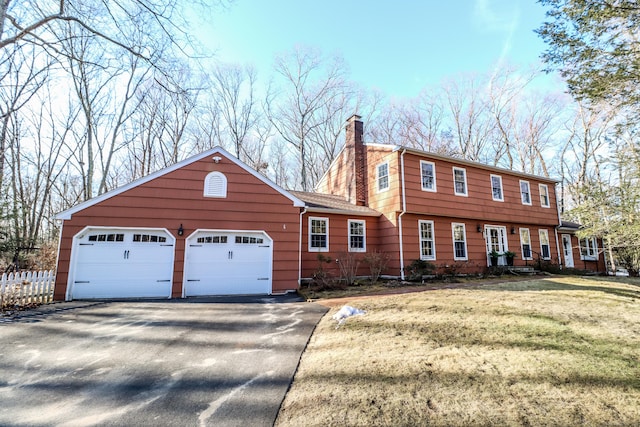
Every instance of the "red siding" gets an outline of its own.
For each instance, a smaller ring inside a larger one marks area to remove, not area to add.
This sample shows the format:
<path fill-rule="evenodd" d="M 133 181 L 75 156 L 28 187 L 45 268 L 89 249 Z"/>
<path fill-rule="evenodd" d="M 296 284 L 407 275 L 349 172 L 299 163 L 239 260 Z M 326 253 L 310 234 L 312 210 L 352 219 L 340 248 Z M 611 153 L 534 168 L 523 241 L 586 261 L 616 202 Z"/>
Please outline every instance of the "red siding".
<path fill-rule="evenodd" d="M 60 300 L 65 298 L 73 236 L 86 226 L 108 226 L 166 228 L 176 237 L 176 247 L 172 296 L 180 297 L 182 293 L 184 250 L 185 239 L 197 229 L 265 230 L 274 241 L 273 256 L 273 292 L 277 293 L 297 289 L 298 270 L 297 265 L 298 254 L 299 208 L 293 206 L 293 202 L 228 159 L 224 159 L 217 164 L 207 157 L 145 183 L 73 214 L 72 219 L 64 220 L 56 282 L 55 299 Z M 227 198 L 211 198 L 203 196 L 204 181 L 207 174 L 213 171 L 223 172 L 227 179 Z M 184 228 L 184 236 L 178 236 L 176 232 L 181 223 Z"/>

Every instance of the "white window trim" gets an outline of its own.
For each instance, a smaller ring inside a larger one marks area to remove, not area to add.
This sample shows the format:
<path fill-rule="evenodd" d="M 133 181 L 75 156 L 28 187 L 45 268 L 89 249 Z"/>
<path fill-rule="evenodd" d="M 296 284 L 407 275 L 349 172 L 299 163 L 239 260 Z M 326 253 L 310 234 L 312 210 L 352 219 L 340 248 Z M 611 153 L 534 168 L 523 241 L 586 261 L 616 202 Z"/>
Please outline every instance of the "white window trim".
<path fill-rule="evenodd" d="M 436 249 L 435 234 L 435 230 L 434 221 L 430 220 L 419 220 L 418 223 L 419 245 L 418 250 L 419 248 L 420 260 L 426 260 L 431 261 L 436 260 Z M 422 253 L 422 240 L 423 242 L 422 236 L 421 229 L 423 223 L 427 223 L 431 225 L 432 237 L 433 256 L 424 256 Z"/>
<path fill-rule="evenodd" d="M 389 164 L 388 162 L 384 162 L 379 164 L 376 166 L 376 189 L 378 193 L 387 192 L 390 188 L 390 173 Z M 380 167 L 384 166 L 385 165 L 386 165 L 387 173 L 387 187 L 385 188 L 380 188 Z"/>
<path fill-rule="evenodd" d="M 531 187 L 529 181 L 524 180 L 520 180 L 519 183 L 519 192 L 521 197 L 521 201 L 523 205 L 526 205 L 531 206 L 532 204 L 532 200 Z M 523 199 L 522 186 L 523 183 L 526 183 L 528 190 L 529 197 L 529 201 L 527 202 L 526 203 Z"/>
<path fill-rule="evenodd" d="M 491 173 L 490 178 L 491 190 L 492 200 L 497 201 L 504 202 L 504 193 L 502 177 L 503 176 L 492 174 Z M 501 198 L 495 198 L 493 191 L 493 178 L 497 178 L 499 181 Z"/>
<path fill-rule="evenodd" d="M 203 196 L 211 198 L 227 198 L 227 180 L 225 175 L 217 171 L 213 171 L 208 174 L 205 178 L 204 183 Z M 222 186 L 218 193 L 209 193 L 209 185 L 210 181 L 215 178 L 220 178 Z"/>
<path fill-rule="evenodd" d="M 541 206 L 545 208 L 550 208 L 550 198 L 548 186 L 545 184 L 539 184 L 540 200 Z M 542 203 L 542 200 L 543 188 L 546 190 L 545 195 L 546 193 L 547 203 L 546 205 Z"/>
<path fill-rule="evenodd" d="M 329 252 L 329 219 L 326 217 L 309 217 L 308 228 L 308 248 L 309 252 Z M 313 220 L 320 220 L 326 222 L 326 247 L 324 248 L 316 247 L 312 247 L 312 224 Z"/>
<path fill-rule="evenodd" d="M 552 258 L 551 253 L 551 243 L 549 237 L 549 233 L 547 229 L 540 229 L 538 230 L 540 245 L 540 254 L 541 258 L 545 260 L 549 260 Z M 543 245 L 542 240 L 542 234 L 546 234 L 547 245 L 549 248 L 549 257 L 544 257 L 543 254 L 543 248 L 542 250 Z"/>
<path fill-rule="evenodd" d="M 434 162 L 432 162 L 421 160 L 420 163 L 420 177 L 421 187 L 423 191 L 433 192 L 437 192 L 436 177 L 436 167 Z M 433 176 L 433 188 L 424 187 L 422 177 L 422 173 L 423 165 L 430 165 L 432 166 Z"/>
<path fill-rule="evenodd" d="M 454 260 L 457 261 L 467 261 L 468 259 L 468 253 L 466 233 L 466 227 L 464 223 L 452 223 L 452 236 L 453 248 Z M 462 226 L 464 242 L 465 256 L 463 257 L 457 257 L 456 254 L 456 250 L 455 245 L 456 241 L 455 236 L 455 230 L 456 226 Z"/>
<path fill-rule="evenodd" d="M 521 255 L 523 260 L 533 260 L 533 250 L 531 246 L 531 234 L 529 228 L 520 228 L 519 230 L 520 244 Z M 522 238 L 522 231 L 526 231 L 529 238 L 529 242 L 528 244 L 530 248 L 530 255 L 529 257 L 525 257 L 524 250 L 523 248 L 524 242 Z"/>
<path fill-rule="evenodd" d="M 458 196 L 461 196 L 468 197 L 468 186 L 466 168 L 454 167 L 452 168 L 453 180 L 454 194 Z M 456 185 L 455 171 L 461 171 L 463 172 L 464 180 L 465 191 L 466 192 L 462 193 L 457 192 Z"/>
<path fill-rule="evenodd" d="M 351 252 L 366 252 L 366 221 L 364 220 L 355 220 L 349 219 L 348 222 L 348 251 Z M 363 227 L 363 232 L 362 236 L 363 240 L 363 247 L 361 248 L 352 248 L 351 245 L 351 239 L 352 235 L 351 232 L 351 224 L 353 223 L 362 223 Z"/>
<path fill-rule="evenodd" d="M 578 239 L 579 245 L 580 255 L 580 259 L 583 261 L 596 261 L 598 258 L 598 250 L 597 241 L 594 237 L 590 237 L 592 238 Z M 584 246 L 582 244 L 583 240 L 591 241 L 592 245 L 593 245 L 594 255 L 583 255 L 583 254 L 582 250 Z"/>

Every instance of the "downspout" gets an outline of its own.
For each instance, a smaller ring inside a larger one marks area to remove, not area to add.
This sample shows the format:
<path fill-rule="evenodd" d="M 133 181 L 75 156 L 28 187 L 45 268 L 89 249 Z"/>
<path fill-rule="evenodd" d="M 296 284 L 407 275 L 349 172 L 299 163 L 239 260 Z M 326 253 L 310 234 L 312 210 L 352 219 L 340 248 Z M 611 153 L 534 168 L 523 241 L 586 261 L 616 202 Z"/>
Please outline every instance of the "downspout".
<path fill-rule="evenodd" d="M 400 157 L 401 169 L 401 179 L 402 201 L 402 210 L 398 217 L 399 243 L 399 250 L 400 266 L 401 280 L 405 280 L 404 263 L 403 238 L 403 234 L 402 217 L 406 212 L 405 180 L 404 171 L 404 156 L 406 152 L 406 148 L 404 148 L 402 152 Z"/>
<path fill-rule="evenodd" d="M 298 286 L 300 289 L 301 283 L 301 279 L 302 279 L 301 275 L 302 269 L 302 244 L 303 238 L 302 240 L 303 222 L 303 216 L 307 211 L 306 207 L 301 211 L 300 215 L 299 224 L 299 257 L 298 264 L 299 262 L 298 271 Z"/>
<path fill-rule="evenodd" d="M 560 207 L 556 196 L 556 206 L 558 218 L 558 224 L 555 228 L 554 226 L 555 231 L 554 235 L 555 233 L 556 248 L 561 269 L 564 268 L 565 264 L 565 255 L 563 250 L 561 253 L 558 236 L 558 229 L 562 224 L 561 214 Z M 554 188 L 554 194 L 555 192 L 555 186 Z"/>

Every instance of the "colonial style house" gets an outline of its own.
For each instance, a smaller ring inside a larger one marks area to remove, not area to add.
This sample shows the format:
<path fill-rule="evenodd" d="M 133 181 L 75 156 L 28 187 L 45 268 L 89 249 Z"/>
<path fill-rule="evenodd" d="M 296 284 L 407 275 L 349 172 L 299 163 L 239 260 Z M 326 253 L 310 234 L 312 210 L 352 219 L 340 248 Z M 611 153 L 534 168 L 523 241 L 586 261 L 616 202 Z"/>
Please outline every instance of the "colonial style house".
<path fill-rule="evenodd" d="M 284 190 L 219 147 L 200 154 L 76 206 L 57 215 L 62 224 L 54 299 L 154 297 L 170 298 L 206 295 L 250 294 L 274 294 L 295 291 L 303 279 L 311 277 L 322 262 L 328 270 L 338 270 L 335 261 L 348 256 L 363 257 L 374 252 L 386 253 L 390 260 L 384 273 L 404 278 L 406 266 L 416 260 L 428 261 L 442 269 L 453 268 L 457 271 L 482 271 L 492 264 L 490 252 L 498 253 L 497 264 L 507 264 L 505 253 L 516 252 L 515 265 L 530 265 L 538 259 L 569 263 L 568 251 L 562 257 L 561 248 L 570 248 L 575 261 L 583 251 L 568 227 L 561 228 L 553 180 L 398 146 L 363 143 L 363 124 L 357 115 L 347 121 L 345 146 L 313 193 Z M 597 249 L 584 243 L 586 256 L 599 258 Z M 557 235 L 562 232 L 562 247 Z"/>

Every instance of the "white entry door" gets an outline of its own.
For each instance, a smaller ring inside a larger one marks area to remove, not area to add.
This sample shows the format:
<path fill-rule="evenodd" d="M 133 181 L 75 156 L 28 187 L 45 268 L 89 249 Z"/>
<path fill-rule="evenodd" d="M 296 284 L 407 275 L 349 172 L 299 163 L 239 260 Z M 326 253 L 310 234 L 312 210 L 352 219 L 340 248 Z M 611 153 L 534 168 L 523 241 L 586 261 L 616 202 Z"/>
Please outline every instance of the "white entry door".
<path fill-rule="evenodd" d="M 485 234 L 487 250 L 487 261 L 489 266 L 491 266 L 489 256 L 488 254 L 492 251 L 496 250 L 495 251 L 501 254 L 508 250 L 506 235 L 506 227 L 502 226 L 485 226 Z M 506 260 L 504 256 L 500 256 L 498 259 L 498 265 L 506 265 Z"/>
<path fill-rule="evenodd" d="M 270 294 L 272 290 L 272 261 L 273 243 L 270 237 L 262 231 L 199 230 L 187 239 L 185 250 L 184 296 L 225 295 L 256 294 Z"/>
<path fill-rule="evenodd" d="M 94 227 L 85 229 L 74 238 L 74 242 L 68 294 L 67 299 L 157 297 L 171 298 L 175 238 L 165 230 L 151 229 L 118 229 Z"/>
<path fill-rule="evenodd" d="M 562 234 L 562 242 L 565 265 L 568 268 L 573 268 L 574 266 L 573 251 L 571 241 L 571 236 L 567 234 Z"/>

